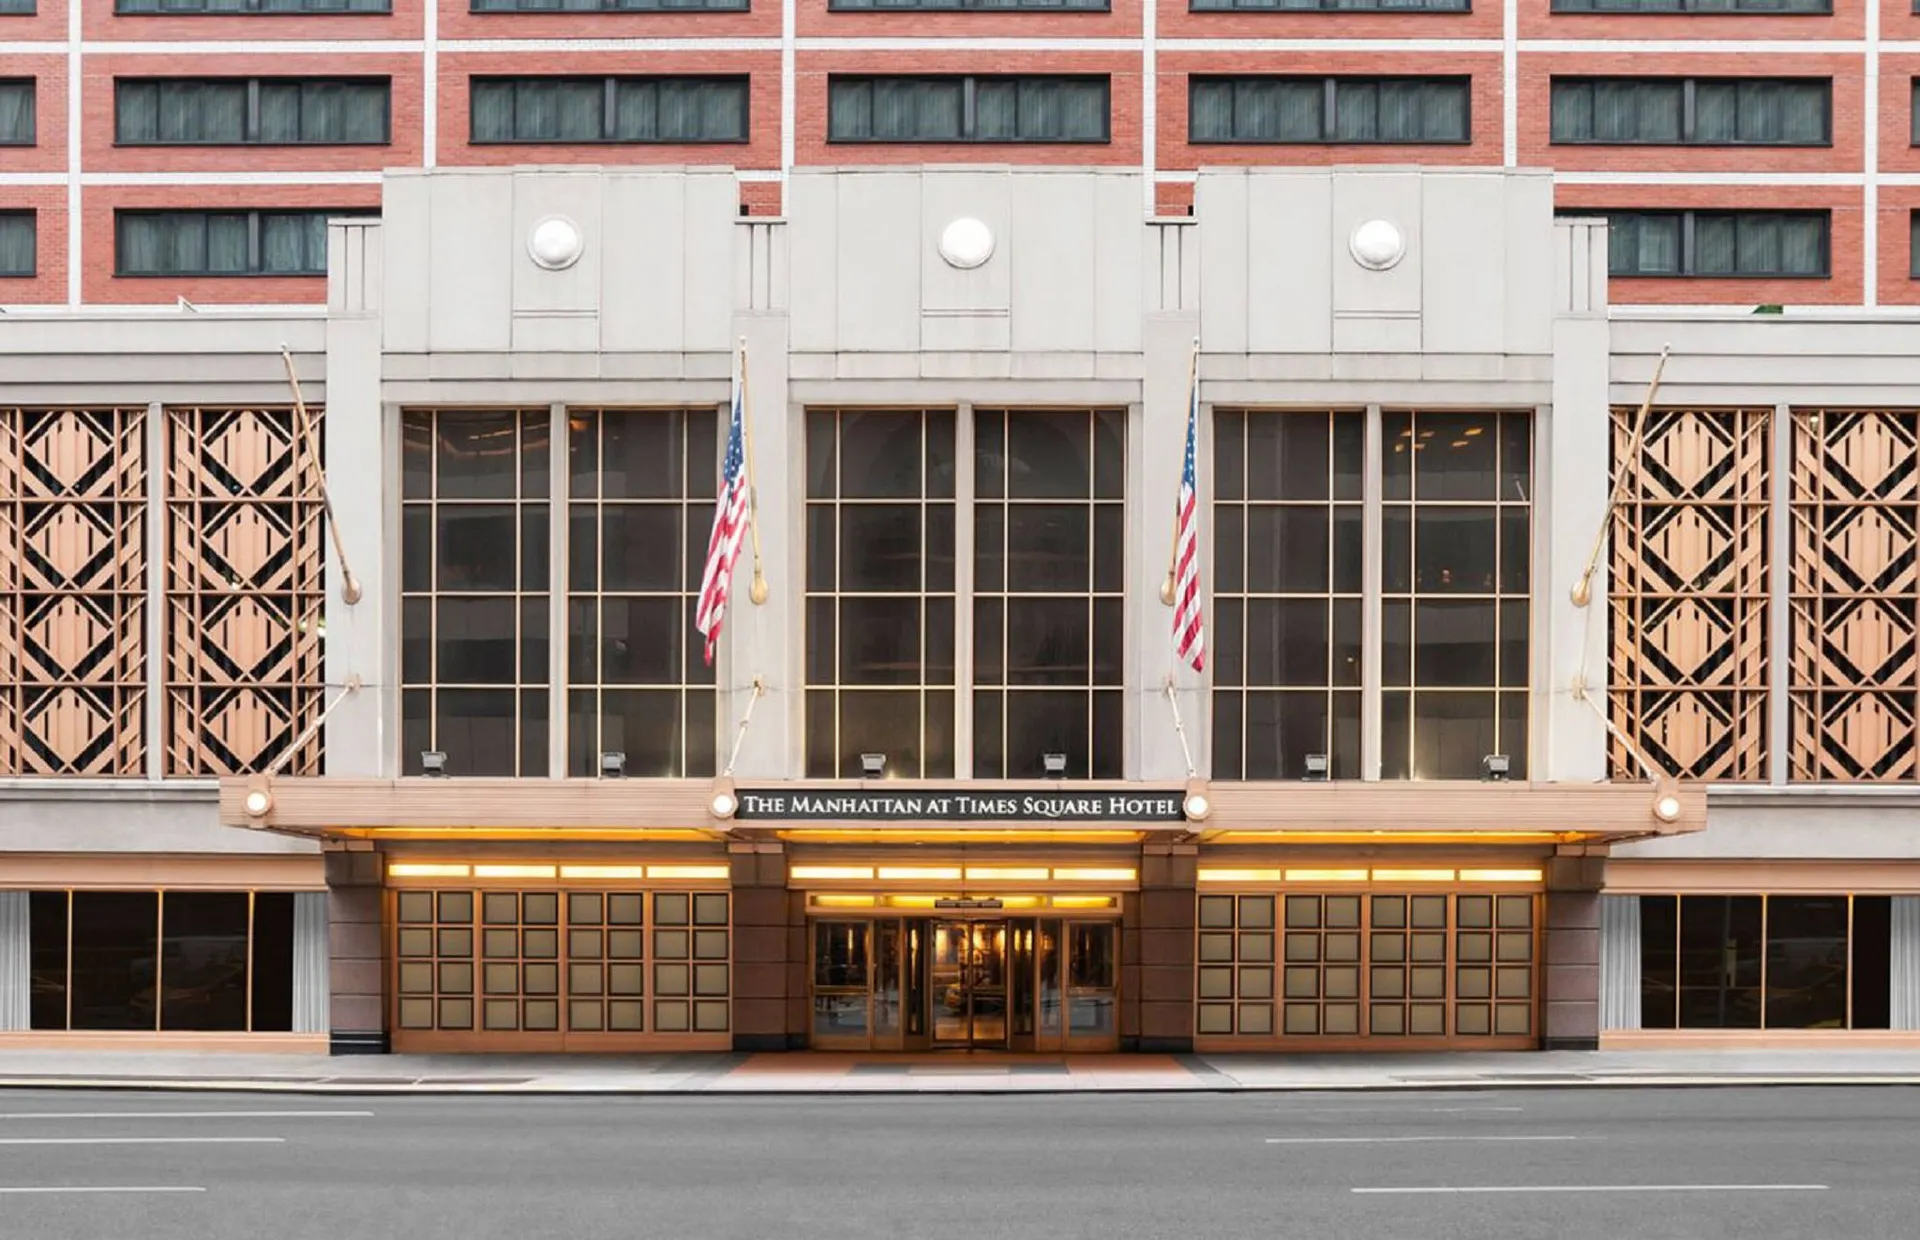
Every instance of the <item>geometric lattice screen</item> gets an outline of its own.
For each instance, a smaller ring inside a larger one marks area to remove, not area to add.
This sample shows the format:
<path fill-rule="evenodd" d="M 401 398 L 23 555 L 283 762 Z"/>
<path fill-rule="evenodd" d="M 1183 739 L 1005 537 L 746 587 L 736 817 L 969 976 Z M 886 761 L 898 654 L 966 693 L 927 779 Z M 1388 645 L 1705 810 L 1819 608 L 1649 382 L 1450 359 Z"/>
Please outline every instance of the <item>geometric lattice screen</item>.
<path fill-rule="evenodd" d="M 0 409 L 0 773 L 16 775 L 138 776 L 145 763 L 146 485 L 146 409 Z"/>
<path fill-rule="evenodd" d="M 1758 781 L 1767 778 L 1768 577 L 1770 409 L 1658 409 L 1648 412 L 1638 455 L 1629 460 L 1638 408 L 1617 406 L 1612 412 L 1612 460 L 1625 490 L 1610 532 L 1610 709 L 1612 722 L 1663 771 L 1702 781 Z M 1615 741 L 1611 746 L 1611 769 L 1618 778 L 1642 777 L 1629 749 Z"/>
<path fill-rule="evenodd" d="M 1910 780 L 1916 775 L 1917 623 L 1916 522 L 1920 517 L 1920 452 L 1916 451 L 1920 414 L 1912 410 L 1794 410 L 1793 417 L 1790 699 L 1791 711 L 1790 775 L 1795 781 Z"/>
<path fill-rule="evenodd" d="M 175 777 L 257 772 L 278 759 L 322 710 L 324 527 L 318 463 L 302 444 L 292 409 L 168 408 L 167 417 L 166 546 L 166 773 Z M 319 774 L 320 738 L 316 736 L 285 766 L 289 774 Z M 312 408 L 308 412 L 317 445 L 322 413 Z"/>

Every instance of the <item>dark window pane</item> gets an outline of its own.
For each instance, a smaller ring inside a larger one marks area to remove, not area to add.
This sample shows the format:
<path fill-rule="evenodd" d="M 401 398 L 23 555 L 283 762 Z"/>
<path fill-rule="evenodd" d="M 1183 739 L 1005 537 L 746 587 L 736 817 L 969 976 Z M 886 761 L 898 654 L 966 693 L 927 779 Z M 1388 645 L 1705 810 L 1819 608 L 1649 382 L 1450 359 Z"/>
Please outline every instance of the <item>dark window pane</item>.
<path fill-rule="evenodd" d="M 434 449 L 433 413 L 409 410 L 402 413 L 402 456 L 403 478 L 402 498 L 407 500 L 430 499 L 433 495 Z"/>
<path fill-rule="evenodd" d="M 1680 902 L 1679 1026 L 1683 1028 L 1759 1028 L 1761 1023 L 1761 899 L 1757 896 L 1684 896 Z"/>
<path fill-rule="evenodd" d="M 1332 592 L 1339 594 L 1360 594 L 1363 588 L 1363 511 L 1358 505 L 1338 505 L 1333 510 L 1334 532 Z"/>
<path fill-rule="evenodd" d="M 1890 1027 L 1891 1001 L 1891 898 L 1883 896 L 1855 896 L 1853 900 L 1851 939 L 1851 1027 L 1857 1029 L 1885 1029 Z"/>
<path fill-rule="evenodd" d="M 72 894 L 71 963 L 71 1028 L 78 1030 L 156 1030 L 155 994 L 158 983 L 157 964 L 159 895 L 155 891 L 80 892 Z"/>
<path fill-rule="evenodd" d="M 521 415 L 521 450 L 520 461 L 522 498 L 543 499 L 548 497 L 551 489 L 551 453 L 550 412 L 543 410 L 530 410 Z"/>
<path fill-rule="evenodd" d="M 1382 508 L 1382 591 L 1386 594 L 1404 594 L 1412 592 L 1414 586 L 1413 569 L 1412 508 L 1405 505 L 1387 505 Z"/>
<path fill-rule="evenodd" d="M 1411 693 L 1402 690 L 1382 692 L 1381 697 L 1381 775 L 1384 780 L 1402 780 L 1411 778 Z"/>
<path fill-rule="evenodd" d="M 1362 701 L 1360 692 L 1343 691 L 1332 694 L 1333 706 L 1332 741 L 1333 747 L 1330 757 L 1330 776 L 1338 780 L 1353 780 L 1361 777 L 1361 713 Z"/>
<path fill-rule="evenodd" d="M 829 690 L 809 690 L 805 696 L 806 760 L 806 777 L 811 778 L 837 778 L 838 772 L 835 727 L 835 705 L 836 694 Z"/>
<path fill-rule="evenodd" d="M 1006 414 L 999 412 L 976 413 L 975 438 L 976 471 L 975 484 L 976 499 L 999 498 L 1005 496 L 1006 460 Z"/>
<path fill-rule="evenodd" d="M 1008 415 L 1008 496 L 1015 498 L 1088 498 L 1091 494 L 1090 427 L 1088 414 L 1077 412 L 1049 412 L 1017 411 Z"/>
<path fill-rule="evenodd" d="M 599 599 L 589 596 L 575 596 L 568 603 L 568 679 L 575 684 L 594 684 L 600 681 Z"/>
<path fill-rule="evenodd" d="M 432 622 L 433 600 L 427 597 L 404 599 L 402 605 L 402 681 L 408 684 L 429 684 L 432 680 L 432 665 L 434 645 L 434 634 Z"/>
<path fill-rule="evenodd" d="M 1245 637 L 1247 683 L 1251 686 L 1277 686 L 1323 687 L 1328 685 L 1330 644 L 1328 602 L 1317 599 L 1249 599 L 1246 604 Z"/>
<path fill-rule="evenodd" d="M 837 646 L 835 618 L 836 602 L 832 597 L 809 597 L 806 601 L 806 624 L 804 635 L 807 683 L 811 685 L 829 685 L 836 682 Z"/>
<path fill-rule="evenodd" d="M 1006 695 L 1007 738 L 1005 756 L 1007 778 L 1022 779 L 1044 777 L 1044 753 L 1064 753 L 1067 757 L 1066 778 L 1090 778 L 1092 773 L 1091 696 L 1087 691 L 1009 691 Z"/>
<path fill-rule="evenodd" d="M 510 690 L 444 689 L 437 692 L 435 730 L 436 747 L 448 755 L 446 771 L 450 775 L 485 776 L 510 776 L 518 774 L 518 763 L 516 694 Z M 410 760 L 417 763 L 418 755 L 410 755 Z"/>
<path fill-rule="evenodd" d="M 925 555 L 925 590 L 931 593 L 951 592 L 955 589 L 956 515 L 954 505 L 947 503 L 928 504 L 925 509 L 926 530 Z"/>
<path fill-rule="evenodd" d="M 1093 589 L 1096 593 L 1117 594 L 1124 592 L 1124 508 L 1118 504 L 1099 504 L 1094 509 L 1094 535 L 1093 544 L 1094 562 Z"/>
<path fill-rule="evenodd" d="M 549 739 L 549 725 L 550 703 L 545 690 L 522 690 L 519 696 L 519 765 L 517 773 L 524 776 L 547 777 L 550 768 Z"/>
<path fill-rule="evenodd" d="M 607 689 L 601 695 L 601 745 L 603 750 L 624 752 L 627 756 L 627 772 L 630 776 L 657 777 L 680 775 L 679 760 L 686 746 L 682 714 L 686 695 L 678 689 Z"/>
<path fill-rule="evenodd" d="M 1247 496 L 1252 499 L 1303 501 L 1329 498 L 1329 423 L 1326 414 L 1314 413 L 1250 414 L 1247 419 Z"/>
<path fill-rule="evenodd" d="M 1500 568 L 1499 593 L 1525 594 L 1528 590 L 1531 548 L 1529 510 L 1524 508 L 1506 507 L 1500 511 Z"/>
<path fill-rule="evenodd" d="M 1114 410 L 1101 410 L 1094 414 L 1095 479 L 1093 496 L 1098 499 L 1121 499 L 1125 491 L 1125 413 Z"/>
<path fill-rule="evenodd" d="M 844 690 L 838 693 L 839 734 L 836 775 L 841 778 L 861 778 L 861 753 L 874 752 L 887 754 L 889 772 L 910 778 L 920 776 L 922 752 L 920 738 L 923 710 L 920 691 L 914 689 L 894 690 Z"/>
<path fill-rule="evenodd" d="M 1332 605 L 1331 636 L 1331 684 L 1335 686 L 1358 688 L 1361 683 L 1362 635 L 1361 604 L 1358 599 L 1334 601 Z"/>
<path fill-rule="evenodd" d="M 930 779 L 954 778 L 956 759 L 955 734 L 956 694 L 950 690 L 930 690 L 924 694 L 925 721 L 923 739 L 922 777 Z"/>
<path fill-rule="evenodd" d="M 1386 601 L 1382 606 L 1382 684 L 1391 687 L 1403 687 L 1411 684 L 1412 650 L 1412 605 L 1407 602 Z"/>
<path fill-rule="evenodd" d="M 1414 456 L 1414 436 L 1411 413 L 1383 412 L 1381 419 L 1383 443 L 1383 497 L 1388 500 L 1407 500 L 1412 498 L 1412 476 Z"/>
<path fill-rule="evenodd" d="M 956 639 L 955 624 L 955 604 L 952 598 L 928 598 L 924 602 L 926 620 L 925 649 L 923 676 L 926 684 L 950 685 L 954 684 Z"/>
<path fill-rule="evenodd" d="M 1004 726 L 1005 720 L 1005 691 L 996 689 L 974 692 L 974 762 L 973 777 L 981 779 L 1004 779 L 1006 772 Z"/>
<path fill-rule="evenodd" d="M 1641 979 L 1640 989 L 1641 1029 L 1670 1029 L 1676 1026 L 1678 977 L 1677 922 L 1677 897 L 1644 895 L 1638 898 L 1640 927 Z"/>
<path fill-rule="evenodd" d="M 1846 896 L 1773 896 L 1766 900 L 1766 978 L 1765 1023 L 1767 1028 L 1842 1029 L 1847 1027 L 1848 977 L 1848 901 Z"/>
<path fill-rule="evenodd" d="M 1240 780 L 1248 778 L 1243 761 L 1243 726 L 1244 694 L 1217 688 L 1212 692 L 1211 773 L 1214 780 Z"/>
<path fill-rule="evenodd" d="M 718 769 L 718 703 L 716 691 L 712 689 L 690 688 L 684 692 L 685 728 L 682 740 L 684 751 L 683 775 L 687 777 L 711 777 Z"/>
<path fill-rule="evenodd" d="M 1245 590 L 1244 507 L 1238 504 L 1216 505 L 1213 517 L 1214 525 L 1215 575 L 1214 588 L 1217 593 L 1237 593 Z"/>
<path fill-rule="evenodd" d="M 1420 506 L 1415 513 L 1416 587 L 1422 593 L 1455 593 L 1490 594 L 1495 592 L 1496 534 L 1496 510 L 1490 507 Z"/>
<path fill-rule="evenodd" d="M 429 505 L 411 504 L 404 507 L 402 513 L 402 590 L 409 592 L 425 592 L 431 590 L 434 565 L 433 546 L 433 511 Z"/>
<path fill-rule="evenodd" d="M 847 413 L 840 414 L 840 494 L 842 498 L 874 498 L 917 497 L 921 490 L 921 469 L 923 457 L 922 418 L 918 413 Z"/>
<path fill-rule="evenodd" d="M 602 436 L 600 448 L 600 486 L 603 499 L 681 498 L 684 494 L 681 467 L 685 445 L 685 425 L 679 413 L 609 411 L 602 415 Z"/>
<path fill-rule="evenodd" d="M 1005 599 L 976 599 L 974 606 L 974 682 L 978 685 L 999 685 L 1005 682 L 1004 629 Z"/>
<path fill-rule="evenodd" d="M 1092 682 L 1097 685 L 1119 685 L 1123 683 L 1124 627 L 1124 600 L 1119 598 L 1097 598 L 1093 603 Z"/>
<path fill-rule="evenodd" d="M 839 506 L 840 541 L 839 588 L 847 592 L 917 592 L 921 589 L 922 547 L 921 508 L 914 504 L 844 504 Z"/>
<path fill-rule="evenodd" d="M 516 412 L 492 412 L 442 411 L 432 414 L 438 437 L 437 464 L 437 496 L 442 499 L 510 499 L 515 497 L 517 470 Z"/>
<path fill-rule="evenodd" d="M 1008 591 L 1042 593 L 1087 592 L 1092 584 L 1089 508 L 1085 505 L 1051 504 L 1014 504 L 1007 506 Z"/>
<path fill-rule="evenodd" d="M 516 600 L 510 597 L 463 598 L 443 597 L 438 602 L 438 624 L 434 635 L 437 653 L 436 679 L 440 684 L 507 685 L 516 683 Z"/>
<path fill-rule="evenodd" d="M 1248 692 L 1245 736 L 1248 779 L 1297 779 L 1305 776 L 1305 756 L 1331 753 L 1328 715 L 1329 697 L 1324 691 L 1267 692 Z"/>
<path fill-rule="evenodd" d="M 837 561 L 836 556 L 837 531 L 836 524 L 836 507 L 829 504 L 809 504 L 806 508 L 806 589 L 811 592 L 833 592 L 836 588 Z"/>
<path fill-rule="evenodd" d="M 293 1028 L 293 992 L 295 895 L 287 892 L 259 892 L 254 895 L 252 958 L 251 1027 L 254 1032 L 287 1032 Z"/>
<path fill-rule="evenodd" d="M 1529 649 L 1529 604 L 1524 600 L 1510 600 L 1499 604 L 1499 684 L 1505 688 L 1526 687 L 1530 682 L 1528 655 Z"/>
<path fill-rule="evenodd" d="M 30 1027 L 35 1030 L 63 1030 L 67 1028 L 68 976 L 68 894 L 64 891 L 33 891 L 29 895 Z"/>
<path fill-rule="evenodd" d="M 678 555 L 685 539 L 682 528 L 682 507 L 677 504 L 605 504 L 600 508 L 603 540 L 601 589 L 610 592 L 633 591 L 663 592 L 698 588 L 697 582 L 688 582 Z"/>
<path fill-rule="evenodd" d="M 409 689 L 402 692 L 402 769 L 404 774 L 414 776 L 422 774 L 420 753 L 432 748 L 432 730 L 433 726 L 432 689 Z"/>
<path fill-rule="evenodd" d="M 601 420 L 598 412 L 590 410 L 573 410 L 569 415 L 569 495 L 576 500 L 597 498 L 599 477 L 599 440 Z"/>
<path fill-rule="evenodd" d="M 172 892 L 165 894 L 161 946 L 162 996 L 161 1027 L 163 1031 L 245 1031 L 248 1017 L 248 950 L 249 918 L 248 895 L 243 892 Z"/>
<path fill-rule="evenodd" d="M 977 592 L 997 593 L 1006 589 L 1006 507 L 998 504 L 975 504 L 975 576 L 974 587 Z"/>
<path fill-rule="evenodd" d="M 1089 602 L 1083 598 L 1014 598 L 1007 601 L 1007 676 L 1009 685 L 1084 685 L 1090 682 Z"/>
<path fill-rule="evenodd" d="M 921 599 L 915 597 L 903 598 L 842 598 L 839 608 L 839 683 L 846 685 L 914 684 L 921 680 L 922 663 Z"/>
<path fill-rule="evenodd" d="M 599 694 L 597 690 L 575 690 L 568 692 L 568 775 L 573 778 L 597 777 L 600 772 L 598 755 L 602 752 L 599 742 Z"/>
<path fill-rule="evenodd" d="M 1422 413 L 1415 418 L 1417 495 L 1420 500 L 1488 500 L 1496 498 L 1496 447 L 1498 423 L 1496 415 L 1481 413 Z"/>
<path fill-rule="evenodd" d="M 1120 779 L 1123 774 L 1124 740 L 1123 731 L 1124 695 L 1118 690 L 1095 691 L 1092 696 L 1093 724 L 1089 776 L 1098 779 Z"/>
<path fill-rule="evenodd" d="M 443 592 L 508 591 L 516 588 L 515 561 L 510 549 L 516 545 L 515 507 L 508 505 L 445 504 L 437 507 L 437 589 Z"/>
<path fill-rule="evenodd" d="M 1510 762 L 1509 777 L 1515 781 L 1527 779 L 1530 744 L 1529 696 L 1525 691 L 1499 693 L 1499 717 L 1498 738 L 1494 749 L 1489 751 L 1507 755 Z"/>
<path fill-rule="evenodd" d="M 926 471 L 926 493 L 929 498 L 950 499 L 955 496 L 956 476 L 956 415 L 951 410 L 936 410 L 925 413 Z"/>
<path fill-rule="evenodd" d="M 1252 506 L 1247 509 L 1247 590 L 1252 593 L 1325 594 L 1329 589 L 1330 528 L 1328 507 L 1290 506 Z"/>
<path fill-rule="evenodd" d="M 836 435 L 837 415 L 829 411 L 812 410 L 806 414 L 806 499 L 831 499 L 837 495 L 837 460 Z"/>
<path fill-rule="evenodd" d="M 1495 752 L 1496 696 L 1492 693 L 1453 692 L 1418 692 L 1414 693 L 1413 779 L 1479 779 L 1484 756 Z"/>
<path fill-rule="evenodd" d="M 519 680 L 522 685 L 545 685 L 551 678 L 550 658 L 551 652 L 549 627 L 550 625 L 547 595 L 522 596 L 520 604 Z"/>
<path fill-rule="evenodd" d="M 1414 627 L 1415 646 L 1414 659 L 1415 684 L 1422 687 L 1446 686 L 1473 687 L 1496 685 L 1496 652 L 1495 605 L 1490 602 L 1420 602 L 1415 604 Z"/>
<path fill-rule="evenodd" d="M 1334 472 L 1334 499 L 1357 501 L 1363 498 L 1364 450 L 1365 424 L 1364 414 L 1343 412 L 1334 414 L 1333 468 Z"/>
<path fill-rule="evenodd" d="M 642 684 L 663 685 L 679 683 L 683 603 L 680 597 L 633 598 L 609 596 L 602 599 L 601 683 L 609 684 Z"/>
<path fill-rule="evenodd" d="M 598 508 L 594 504 L 575 503 L 570 506 L 568 534 L 568 585 L 570 590 L 577 593 L 596 591 L 599 587 L 599 541 Z"/>
<path fill-rule="evenodd" d="M 548 508 L 544 503 L 521 506 L 520 557 L 520 587 L 523 591 L 544 592 L 549 584 L 550 537 Z"/>
<path fill-rule="evenodd" d="M 1501 492 L 1499 498 L 1504 502 L 1531 503 L 1532 450 L 1530 414 L 1509 412 L 1500 415 L 1501 442 Z"/>
<path fill-rule="evenodd" d="M 1216 502 L 1244 498 L 1245 441 L 1247 414 L 1234 411 L 1215 410 L 1213 417 L 1214 456 L 1213 473 L 1214 498 Z"/>

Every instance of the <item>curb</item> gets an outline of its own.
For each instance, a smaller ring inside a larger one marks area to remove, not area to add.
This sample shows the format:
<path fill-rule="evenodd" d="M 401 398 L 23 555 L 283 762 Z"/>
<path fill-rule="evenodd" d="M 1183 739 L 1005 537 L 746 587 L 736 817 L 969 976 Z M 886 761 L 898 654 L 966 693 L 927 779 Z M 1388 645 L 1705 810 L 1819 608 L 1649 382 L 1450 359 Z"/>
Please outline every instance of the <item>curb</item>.
<path fill-rule="evenodd" d="M 1920 1074 L 1841 1076 L 1718 1076 L 1628 1077 L 1583 1080 L 1311 1083 L 1192 1085 L 1119 1085 L 1076 1088 L 1046 1085 L 1018 1088 L 988 1087 L 976 1084 L 911 1088 L 890 1084 L 848 1087 L 670 1086 L 660 1087 L 492 1084 L 422 1085 L 411 1082 L 338 1084 L 220 1079 L 190 1080 L 140 1078 L 0 1077 L 0 1090 L 104 1092 L 443 1097 L 461 1096 L 683 1098 L 1014 1096 L 1178 1095 L 1487 1092 L 1547 1092 L 1559 1090 L 1920 1087 Z"/>

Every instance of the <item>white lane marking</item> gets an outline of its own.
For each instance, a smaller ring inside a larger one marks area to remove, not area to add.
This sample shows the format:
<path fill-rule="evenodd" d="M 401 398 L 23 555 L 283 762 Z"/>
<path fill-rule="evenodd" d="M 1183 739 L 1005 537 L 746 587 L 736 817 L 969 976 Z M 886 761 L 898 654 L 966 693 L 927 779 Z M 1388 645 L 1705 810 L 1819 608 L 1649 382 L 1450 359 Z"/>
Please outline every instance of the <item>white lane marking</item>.
<path fill-rule="evenodd" d="M 208 1191 L 204 1186 L 0 1186 L 0 1194 L 43 1194 L 140 1193 L 199 1193 Z"/>
<path fill-rule="evenodd" d="M 150 1145 L 173 1144 L 250 1144 L 285 1143 L 287 1138 L 276 1136 L 234 1136 L 188 1137 L 155 1136 L 151 1137 L 60 1137 L 38 1138 L 0 1138 L 0 1146 L 77 1145 Z"/>
<path fill-rule="evenodd" d="M 1829 1186 L 1818 1184 L 1790 1184 L 1696 1185 L 1681 1184 L 1677 1185 L 1558 1185 L 1397 1187 L 1359 1187 L 1349 1190 L 1355 1194 L 1475 1194 L 1685 1192 L 1716 1192 L 1829 1191 Z"/>
<path fill-rule="evenodd" d="M 349 1119 L 372 1119 L 372 1111 L 0 1111 L 0 1119 L 316 1119 L 338 1117 Z"/>
<path fill-rule="evenodd" d="M 1268 1136 L 1267 1141 L 1268 1146 L 1409 1146 L 1423 1142 L 1462 1142 L 1466 1140 L 1581 1140 L 1576 1136 L 1474 1136 L 1469 1133 L 1457 1136 Z"/>
<path fill-rule="evenodd" d="M 1284 1115 L 1303 1114 L 1344 1114 L 1367 1113 L 1407 1114 L 1411 1112 L 1449 1114 L 1482 1113 L 1521 1113 L 1525 1108 L 1516 1106 L 1408 1107 L 1383 1107 L 1349 1107 L 1291 1108 L 1280 1113 Z"/>

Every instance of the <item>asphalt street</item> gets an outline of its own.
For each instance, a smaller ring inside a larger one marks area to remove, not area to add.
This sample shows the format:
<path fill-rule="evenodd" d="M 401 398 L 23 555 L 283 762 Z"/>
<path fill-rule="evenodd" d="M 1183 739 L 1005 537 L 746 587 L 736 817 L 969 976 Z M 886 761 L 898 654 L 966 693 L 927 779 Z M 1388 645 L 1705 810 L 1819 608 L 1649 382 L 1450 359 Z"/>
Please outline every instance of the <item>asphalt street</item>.
<path fill-rule="evenodd" d="M 1142 1096 L 960 1096 L 728 1098 L 325 1097 L 0 1091 L 0 1238 L 26 1240 L 388 1240 L 601 1237 L 689 1240 L 999 1240 L 1010 1237 L 1084 1238 L 1497 1240 L 1689 1240 L 1913 1238 L 1920 1215 L 1920 1089 L 1884 1087 Z"/>

